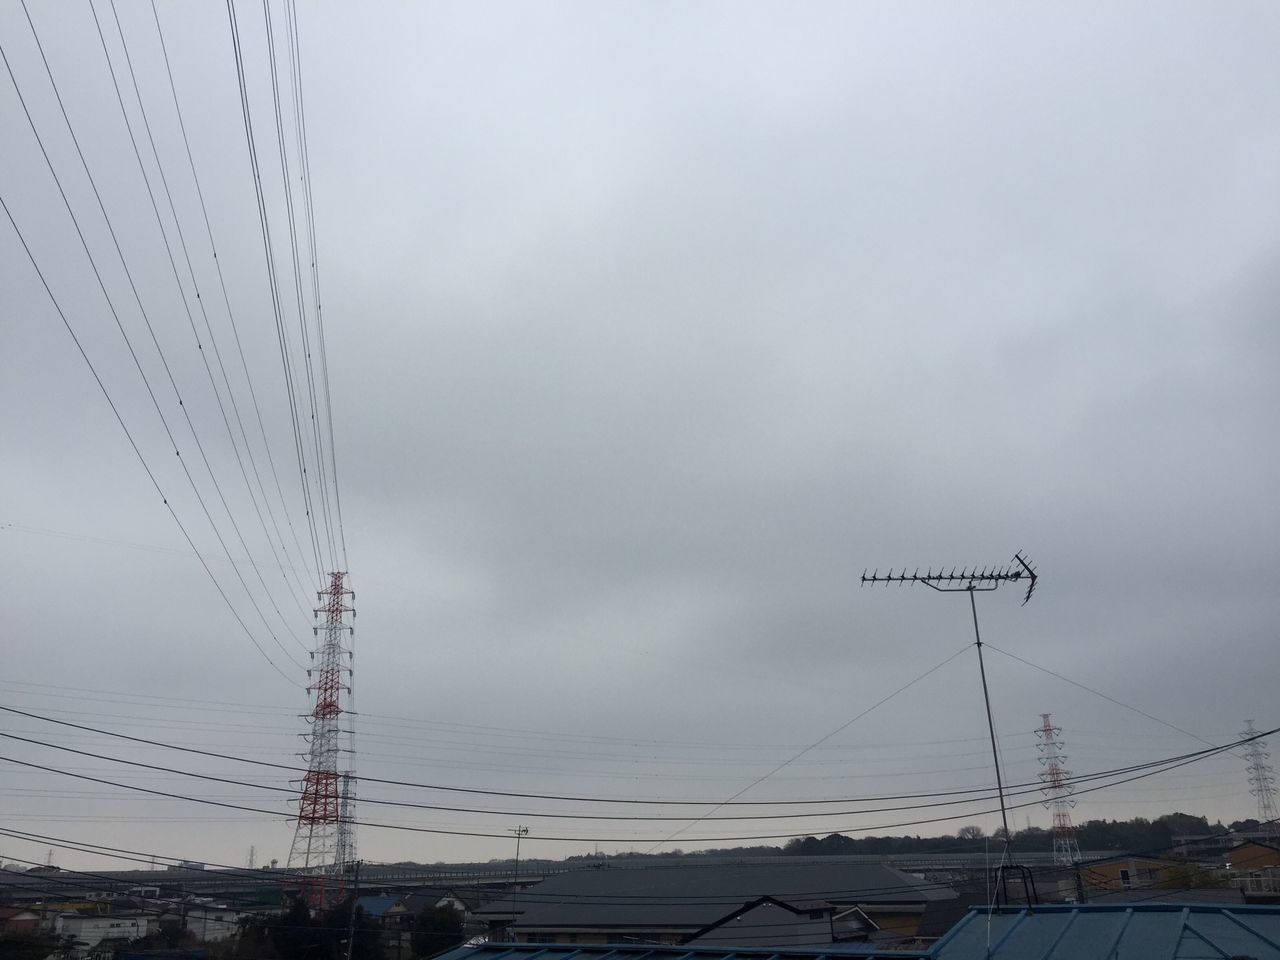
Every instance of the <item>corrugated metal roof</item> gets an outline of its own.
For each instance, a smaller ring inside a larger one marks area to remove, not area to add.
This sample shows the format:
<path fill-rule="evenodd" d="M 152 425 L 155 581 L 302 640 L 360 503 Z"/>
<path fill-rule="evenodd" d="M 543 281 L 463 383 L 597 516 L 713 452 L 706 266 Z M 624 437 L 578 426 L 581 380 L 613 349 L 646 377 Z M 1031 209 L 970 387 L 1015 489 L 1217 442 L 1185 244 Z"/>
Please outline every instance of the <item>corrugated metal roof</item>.
<path fill-rule="evenodd" d="M 784 960 L 904 960 L 928 958 L 928 954 L 916 951 L 878 951 L 865 945 L 846 948 L 838 945 L 819 948 L 757 948 L 636 945 L 613 945 L 523 944 L 494 943 L 473 947 L 460 947 L 438 956 L 432 960 L 768 960 L 775 957 Z"/>
<path fill-rule="evenodd" d="M 935 960 L 1223 960 L 1244 956 L 1258 960 L 1280 960 L 1280 907 L 1269 906 L 1149 903 L 1128 905 L 1042 906 L 1033 909 L 974 911 L 933 948 Z"/>

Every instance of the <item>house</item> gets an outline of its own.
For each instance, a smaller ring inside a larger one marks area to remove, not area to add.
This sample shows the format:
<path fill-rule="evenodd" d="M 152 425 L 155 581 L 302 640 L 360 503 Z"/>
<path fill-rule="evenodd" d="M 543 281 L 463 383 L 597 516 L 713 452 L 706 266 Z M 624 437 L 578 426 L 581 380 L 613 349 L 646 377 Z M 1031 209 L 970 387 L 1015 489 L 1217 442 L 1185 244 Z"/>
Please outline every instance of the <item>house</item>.
<path fill-rule="evenodd" d="M 1168 858 L 1120 855 L 1107 858 L 1081 862 L 1075 868 L 1084 892 L 1088 895 L 1107 891 L 1146 890 L 1159 888 L 1166 883 L 1172 883 L 1188 869 L 1186 861 Z"/>
<path fill-rule="evenodd" d="M 762 897 L 738 908 L 694 934 L 685 943 L 700 946 L 717 944 L 740 945 L 800 946 L 818 943 L 832 943 L 846 939 L 865 939 L 878 928 L 856 907 L 839 910 L 827 901 L 788 901 L 772 897 Z"/>
<path fill-rule="evenodd" d="M 842 931 L 833 926 L 840 916 L 857 907 L 857 923 L 896 937 L 914 937 L 928 902 L 955 898 L 954 890 L 883 865 L 842 858 L 774 857 L 756 860 L 699 862 L 686 865 L 654 867 L 612 867 L 557 874 L 528 890 L 516 892 L 476 910 L 476 917 L 487 922 L 491 938 L 501 937 L 519 942 L 597 944 L 641 941 L 676 945 L 734 923 L 735 912 L 759 908 L 753 919 L 763 924 L 766 914 L 778 921 L 769 925 L 779 937 L 790 938 L 789 930 L 813 920 L 828 933 L 828 943 L 837 935 L 858 933 L 852 926 Z"/>
<path fill-rule="evenodd" d="M 384 912 L 384 924 L 388 927 L 397 927 L 407 929 L 412 927 L 414 918 L 425 909 L 430 907 L 449 906 L 466 916 L 469 910 L 476 907 L 479 903 L 463 897 L 446 887 L 423 887 L 401 897 Z"/>
<path fill-rule="evenodd" d="M 38 930 L 40 916 L 38 911 L 23 907 L 10 906 L 12 907 L 0 907 L 0 935 L 9 936 L 23 936 L 34 935 Z"/>
<path fill-rule="evenodd" d="M 1267 843 L 1249 840 L 1235 845 L 1226 850 L 1223 855 L 1223 861 L 1228 869 L 1244 874 L 1268 868 L 1280 868 L 1280 848 Z"/>
<path fill-rule="evenodd" d="M 54 931 L 58 936 L 68 938 L 76 956 L 85 956 L 105 940 L 127 941 L 141 938 L 157 931 L 159 927 L 157 915 L 134 911 L 127 914 L 104 914 L 79 912 L 59 914 L 56 920 Z"/>
<path fill-rule="evenodd" d="M 1258 841 L 1246 841 L 1231 848 L 1224 853 L 1225 866 L 1232 873 L 1232 882 L 1239 888 L 1247 903 L 1280 903 L 1280 847 Z"/>
<path fill-rule="evenodd" d="M 385 925 L 386 913 L 398 903 L 400 898 L 389 894 L 380 894 L 378 895 L 367 895 L 357 897 L 356 902 L 358 908 L 363 911 L 364 915 L 370 919 Z"/>
<path fill-rule="evenodd" d="M 233 908 L 211 904 L 185 903 L 177 908 L 181 921 L 187 932 L 199 942 L 208 943 L 218 942 L 234 938 L 239 934 L 241 914 Z"/>
<path fill-rule="evenodd" d="M 1119 957 L 1125 960 L 1203 960 L 1207 958 L 1251 957 L 1255 960 L 1280 960 L 1280 907 L 1167 903 L 1141 903 L 1126 905 L 1060 905 L 973 911 L 928 953 L 933 960 L 1083 960 Z"/>

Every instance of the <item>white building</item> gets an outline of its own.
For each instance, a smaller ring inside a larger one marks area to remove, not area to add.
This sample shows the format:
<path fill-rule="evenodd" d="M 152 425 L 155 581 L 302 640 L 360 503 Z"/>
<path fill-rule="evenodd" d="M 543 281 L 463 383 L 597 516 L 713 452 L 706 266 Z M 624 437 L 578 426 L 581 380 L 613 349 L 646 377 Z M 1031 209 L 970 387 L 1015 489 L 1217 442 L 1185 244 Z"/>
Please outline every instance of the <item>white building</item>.
<path fill-rule="evenodd" d="M 234 937 L 238 934 L 240 914 L 232 908 L 203 904 L 190 904 L 177 908 L 185 914 L 185 929 L 199 941 L 209 943 L 223 941 Z"/>
<path fill-rule="evenodd" d="M 59 914 L 55 923 L 55 933 L 71 940 L 72 948 L 77 955 L 84 955 L 104 940 L 113 939 L 135 939 L 143 937 L 158 930 L 157 917 L 140 914 L 118 915 L 69 914 Z"/>

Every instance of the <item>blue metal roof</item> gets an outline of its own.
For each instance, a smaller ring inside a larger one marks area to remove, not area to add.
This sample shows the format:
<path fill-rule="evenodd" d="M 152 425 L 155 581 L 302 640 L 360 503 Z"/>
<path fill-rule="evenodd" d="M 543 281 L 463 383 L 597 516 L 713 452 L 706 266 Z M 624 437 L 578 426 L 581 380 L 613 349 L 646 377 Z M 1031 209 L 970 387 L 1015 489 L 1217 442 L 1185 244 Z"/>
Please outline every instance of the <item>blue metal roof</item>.
<path fill-rule="evenodd" d="M 1264 906 L 1147 903 L 1124 905 L 1043 906 L 1027 909 L 972 912 L 930 950 L 934 960 L 1224 960 L 1246 956 L 1258 960 L 1280 960 L 1280 907 Z"/>
<path fill-rule="evenodd" d="M 699 946 L 528 944 L 494 943 L 458 948 L 434 960 L 775 960 L 984 960 L 1280 960 L 1280 906 L 1149 903 L 1115 905 L 1052 905 L 1030 908 L 973 911 L 928 951 L 897 951 L 864 943 L 802 948 Z"/>
<path fill-rule="evenodd" d="M 875 949 L 864 943 L 847 946 L 839 945 L 817 948 L 717 947 L 667 946 L 644 944 L 579 945 L 563 944 L 491 943 L 473 947 L 463 946 L 437 956 L 432 960 L 769 960 L 773 958 L 780 960 L 870 960 L 924 960 L 930 955 L 920 951 L 896 951 Z"/>

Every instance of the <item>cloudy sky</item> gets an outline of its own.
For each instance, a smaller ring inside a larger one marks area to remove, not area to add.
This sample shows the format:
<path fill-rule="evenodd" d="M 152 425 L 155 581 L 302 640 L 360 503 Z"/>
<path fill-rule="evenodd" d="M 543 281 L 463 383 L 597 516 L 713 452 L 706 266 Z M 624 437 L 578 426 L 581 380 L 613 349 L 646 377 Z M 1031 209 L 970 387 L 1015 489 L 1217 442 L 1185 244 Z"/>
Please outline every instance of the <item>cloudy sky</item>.
<path fill-rule="evenodd" d="M 1077 774 L 1158 760 L 1234 739 L 1246 720 L 1277 727 L 1280 299 L 1280 12 L 1271 4 L 566 4 L 301 4 L 298 26 L 339 487 L 355 602 L 359 774 L 431 785 L 593 798 L 575 803 L 364 784 L 361 797 L 494 812 L 361 805 L 360 855 L 376 861 L 509 857 L 512 827 L 529 826 L 524 855 L 703 847 L 838 829 L 928 834 L 999 823 L 989 796 L 955 807 L 863 813 L 869 797 L 989 788 L 993 780 L 967 600 L 918 588 L 860 589 L 863 568 L 1004 563 L 1024 549 L 1043 577 L 1028 606 L 1015 585 L 978 598 L 1006 780 L 1035 781 L 1040 714 L 1051 712 Z M 37 4 L 0 7 L 0 195 L 170 505 L 208 563 L 207 574 L 141 465 L 7 219 L 0 218 L 0 381 L 3 392 L 0 549 L 5 641 L 0 706 L 272 764 L 298 764 L 315 569 L 280 554 L 308 535 L 226 8 L 161 2 L 157 11 L 227 293 L 221 291 L 149 3 Z M 125 866 L 58 846 L 64 840 L 230 864 L 288 856 L 289 772 L 180 753 L 7 713 L 1 755 L 51 770 L 0 762 L 0 821 L 53 841 L 0 840 L 3 860 Z M 1229 754 L 1078 797 L 1077 819 L 1188 812 L 1226 821 L 1256 814 L 1241 758 Z M 299 338 L 262 7 L 236 4 L 250 109 L 294 352 Z M 275 458 L 284 547 L 256 513 L 196 342 L 219 344 L 261 468 Z M 648 821 L 569 819 L 546 814 L 637 815 L 623 799 L 713 800 L 759 800 L 712 816 L 796 813 L 763 801 L 834 800 L 808 820 L 702 820 L 708 806 L 643 806 Z M 121 320 L 118 328 L 23 110 L 25 102 Z M 287 145 L 292 143 L 285 8 L 271 0 Z M 141 794 L 69 773 L 265 810 L 260 813 Z M 120 332 L 126 330 L 183 455 L 177 458 Z M 1011 819 L 1047 826 L 1049 816 L 1024 787 Z M 120 764 L 119 758 L 244 781 L 233 785 Z M 37 35 L 92 178 L 86 178 L 36 43 Z M 192 265 L 188 272 L 155 162 L 158 155 Z M 135 156 L 103 50 L 104 41 L 139 145 Z M 138 293 L 136 301 L 93 190 L 96 186 Z M 132 64 L 156 149 L 148 143 L 127 67 Z"/>

